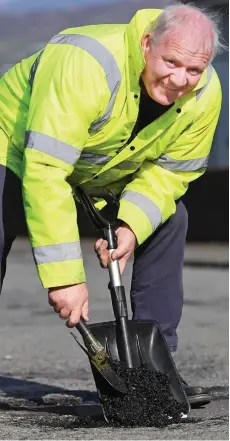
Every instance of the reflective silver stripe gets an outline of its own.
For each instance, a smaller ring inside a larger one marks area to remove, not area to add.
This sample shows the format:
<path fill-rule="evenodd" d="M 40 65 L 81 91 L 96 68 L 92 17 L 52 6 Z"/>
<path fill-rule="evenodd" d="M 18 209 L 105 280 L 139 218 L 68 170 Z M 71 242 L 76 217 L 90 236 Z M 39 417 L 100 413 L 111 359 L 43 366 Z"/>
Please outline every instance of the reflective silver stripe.
<path fill-rule="evenodd" d="M 84 160 L 97 165 L 103 164 L 103 165 L 107 163 L 114 158 L 112 157 L 114 156 L 109 156 L 105 155 L 95 154 L 83 151 L 80 156 L 80 160 Z M 122 170 L 134 170 L 138 168 L 140 164 L 141 163 L 129 161 L 123 161 L 115 166 L 114 168 L 118 168 Z"/>
<path fill-rule="evenodd" d="M 89 162 L 92 164 L 104 164 L 109 162 L 112 158 L 111 156 L 102 155 L 98 154 L 88 153 L 83 151 L 81 154 L 80 159 L 80 160 L 84 160 Z"/>
<path fill-rule="evenodd" d="M 205 91 L 211 79 L 212 75 L 213 69 L 212 65 L 209 65 L 207 69 L 207 82 L 204 87 L 196 91 L 196 100 L 197 102 Z"/>
<path fill-rule="evenodd" d="M 97 131 L 107 122 L 111 115 L 118 90 L 121 80 L 121 74 L 116 61 L 112 53 L 104 46 L 95 39 L 85 35 L 75 34 L 58 34 L 52 38 L 49 42 L 49 44 L 68 44 L 76 46 L 88 52 L 92 56 L 96 59 L 103 69 L 105 73 L 107 82 L 111 95 L 110 101 L 104 114 L 99 119 L 92 123 L 89 131 Z"/>
<path fill-rule="evenodd" d="M 112 113 L 114 104 L 115 102 L 119 87 L 120 83 L 120 79 L 119 82 L 115 87 L 111 96 L 109 103 L 105 112 L 103 116 L 96 121 L 92 123 L 89 129 L 89 132 L 94 132 L 99 130 L 103 125 L 107 123 Z"/>
<path fill-rule="evenodd" d="M 140 208 L 145 214 L 148 218 L 152 226 L 153 230 L 154 231 L 162 222 L 162 216 L 160 210 L 156 204 L 146 196 L 137 192 L 129 190 L 127 190 L 122 194 L 120 199 L 124 199 L 134 204 Z"/>
<path fill-rule="evenodd" d="M 34 149 L 47 154 L 68 164 L 73 165 L 77 162 L 82 152 L 78 149 L 57 139 L 42 133 L 31 131 L 27 131 L 25 139 L 25 147 L 28 148 Z"/>
<path fill-rule="evenodd" d="M 68 243 L 59 244 L 51 245 L 34 247 L 32 251 L 33 251 L 34 258 L 37 264 L 37 265 L 42 264 L 59 262 L 72 260 L 81 259 L 82 255 L 80 244 L 80 242 L 72 242 Z"/>
<path fill-rule="evenodd" d="M 141 164 L 140 162 L 124 161 L 120 163 L 115 166 L 114 168 L 117 168 L 121 170 L 135 170 L 133 171 L 137 170 L 137 169 Z"/>
<path fill-rule="evenodd" d="M 195 171 L 207 167 L 209 157 L 207 156 L 202 158 L 183 160 L 177 160 L 166 155 L 161 155 L 158 159 L 153 161 L 155 164 L 159 165 L 164 168 L 171 171 L 180 171 L 184 172 Z"/>

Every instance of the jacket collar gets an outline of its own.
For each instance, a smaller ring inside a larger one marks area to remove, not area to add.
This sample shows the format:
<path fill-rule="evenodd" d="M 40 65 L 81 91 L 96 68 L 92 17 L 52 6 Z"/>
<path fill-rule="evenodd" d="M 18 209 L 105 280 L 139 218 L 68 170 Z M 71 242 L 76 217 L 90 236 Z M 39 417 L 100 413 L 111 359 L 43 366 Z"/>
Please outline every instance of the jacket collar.
<path fill-rule="evenodd" d="M 208 72 L 207 68 L 206 68 L 203 73 L 197 85 L 196 86 L 193 90 L 194 91 L 196 91 L 202 88 L 206 85 L 208 78 Z"/>
<path fill-rule="evenodd" d="M 137 11 L 131 21 L 127 26 L 125 35 L 125 39 L 127 51 L 127 61 L 129 77 L 130 87 L 130 91 L 136 91 L 139 87 L 139 82 L 140 76 L 144 68 L 145 64 L 145 60 L 142 52 L 141 45 L 141 39 L 150 23 L 156 20 L 157 16 L 163 11 L 160 9 L 145 9 Z"/>

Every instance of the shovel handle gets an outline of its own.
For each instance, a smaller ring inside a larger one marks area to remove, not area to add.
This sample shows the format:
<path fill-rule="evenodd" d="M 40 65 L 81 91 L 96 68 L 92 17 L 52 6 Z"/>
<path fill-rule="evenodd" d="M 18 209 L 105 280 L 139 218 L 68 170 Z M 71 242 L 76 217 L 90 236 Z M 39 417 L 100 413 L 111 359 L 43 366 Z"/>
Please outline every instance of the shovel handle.
<path fill-rule="evenodd" d="M 90 355 L 93 356 L 98 353 L 98 352 L 103 351 L 103 347 L 97 339 L 95 338 L 90 329 L 86 324 L 82 318 L 81 318 L 79 322 L 76 324 L 76 328 L 79 332 L 81 335 L 88 350 Z"/>
<path fill-rule="evenodd" d="M 74 191 L 74 197 L 77 197 L 80 202 L 88 215 L 94 226 L 98 230 L 102 230 L 109 227 L 110 221 L 103 217 L 99 210 L 95 206 L 93 200 L 90 195 L 85 192 L 80 186 L 75 186 Z M 110 204 L 118 210 L 119 206 L 119 201 L 115 195 L 111 192 L 104 191 L 96 192 L 94 190 L 94 197 L 101 197 L 109 204 Z"/>
<path fill-rule="evenodd" d="M 88 327 L 82 318 L 81 318 L 79 322 L 76 325 L 76 327 L 79 332 L 83 338 L 83 339 L 89 335 L 90 333 L 90 331 Z"/>
<path fill-rule="evenodd" d="M 115 287 L 118 286 L 122 286 L 121 274 L 118 260 L 116 260 L 112 261 L 112 258 L 108 266 L 109 274 L 110 278 L 111 286 Z M 113 253 L 114 249 L 111 249 L 110 251 L 109 249 L 110 255 Z"/>

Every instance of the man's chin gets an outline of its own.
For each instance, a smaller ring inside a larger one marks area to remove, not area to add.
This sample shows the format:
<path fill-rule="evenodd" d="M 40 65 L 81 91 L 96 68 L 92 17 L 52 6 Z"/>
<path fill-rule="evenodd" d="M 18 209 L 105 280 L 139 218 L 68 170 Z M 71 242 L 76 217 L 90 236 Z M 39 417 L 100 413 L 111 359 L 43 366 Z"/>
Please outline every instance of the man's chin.
<path fill-rule="evenodd" d="M 170 98 L 164 95 L 157 93 L 152 93 L 150 94 L 149 94 L 152 99 L 162 105 L 168 106 L 169 105 L 173 104 L 175 100 L 174 99 L 170 99 Z"/>

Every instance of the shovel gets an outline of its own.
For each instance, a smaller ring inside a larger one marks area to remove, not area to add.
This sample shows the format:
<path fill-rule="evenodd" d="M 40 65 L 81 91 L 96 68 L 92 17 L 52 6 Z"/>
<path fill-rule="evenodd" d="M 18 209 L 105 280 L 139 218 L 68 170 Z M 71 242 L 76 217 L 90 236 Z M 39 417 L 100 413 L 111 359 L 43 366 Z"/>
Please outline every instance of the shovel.
<path fill-rule="evenodd" d="M 108 267 L 110 279 L 109 287 L 115 319 L 114 321 L 95 323 L 88 325 L 93 334 L 105 350 L 110 360 L 114 362 L 122 361 L 127 368 L 132 368 L 145 365 L 151 371 L 167 374 L 170 382 L 170 387 L 173 397 L 179 404 L 183 404 L 184 408 L 189 412 L 190 408 L 187 398 L 178 373 L 160 326 L 156 321 L 129 320 L 124 286 L 122 284 L 121 275 L 118 260 L 111 261 Z M 75 187 L 75 194 L 89 216 L 95 228 L 99 230 L 108 243 L 108 248 L 111 255 L 114 250 L 117 246 L 114 224 L 104 218 L 94 205 L 93 201 L 89 195 L 80 187 Z M 97 371 L 91 363 L 92 370 L 99 396 L 103 394 L 111 395 L 118 392 L 99 376 Z M 110 204 L 114 205 L 118 210 L 119 202 L 114 194 L 110 192 L 104 194 L 100 193 L 92 196 L 102 196 Z M 105 413 L 104 414 L 106 421 L 107 419 Z"/>

